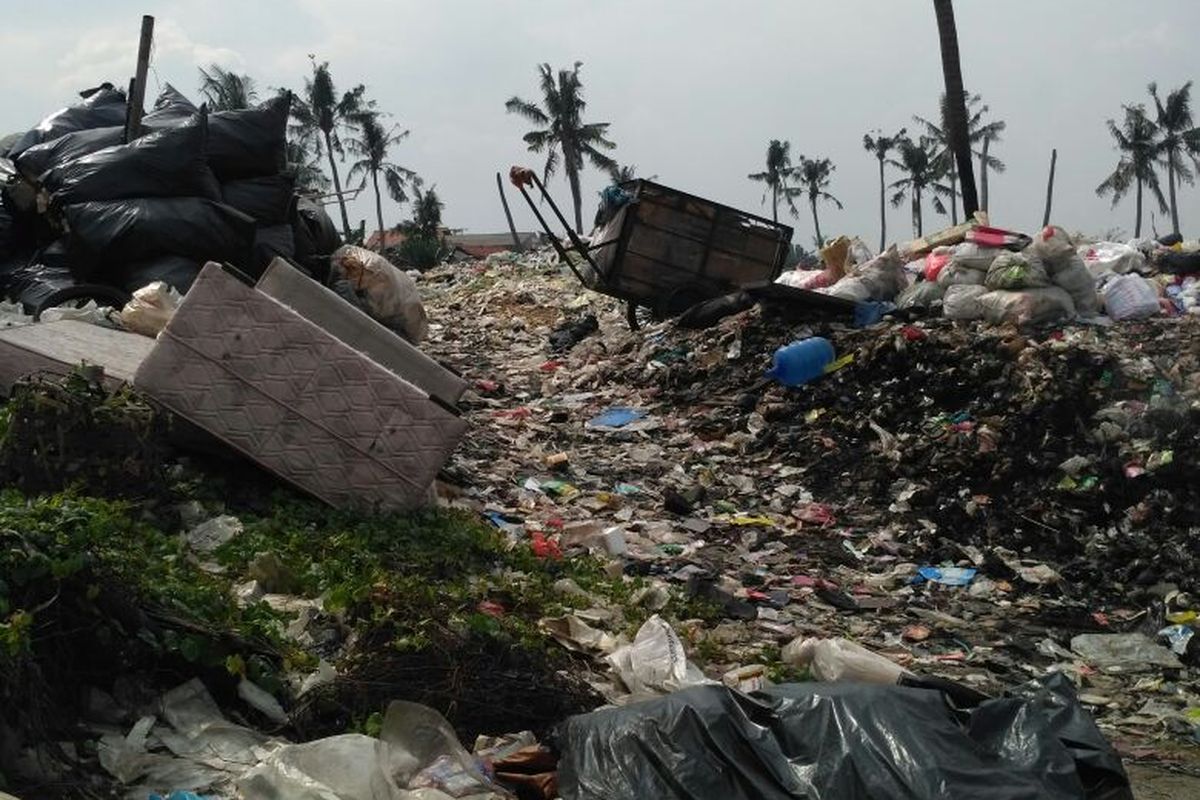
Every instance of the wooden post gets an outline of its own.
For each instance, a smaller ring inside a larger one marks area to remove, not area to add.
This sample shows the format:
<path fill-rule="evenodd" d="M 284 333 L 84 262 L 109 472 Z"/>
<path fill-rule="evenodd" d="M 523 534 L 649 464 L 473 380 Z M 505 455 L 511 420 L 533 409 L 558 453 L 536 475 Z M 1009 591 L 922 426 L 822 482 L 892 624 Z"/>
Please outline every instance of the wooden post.
<path fill-rule="evenodd" d="M 135 75 L 127 102 L 128 110 L 124 140 L 127 144 L 139 136 L 144 103 L 147 75 L 153 36 L 154 16 L 144 15 L 142 21 Z"/>
<path fill-rule="evenodd" d="M 1050 220 L 1052 205 L 1052 198 L 1056 165 L 1057 149 L 1052 149 L 1046 197 L 1045 207 L 1043 219 L 1043 227 L 1050 225 Z"/>
<path fill-rule="evenodd" d="M 505 195 L 501 173 L 497 171 L 496 179 L 498 190 L 514 245 L 514 252 L 522 252 L 523 249 L 515 227 L 509 206 Z"/>

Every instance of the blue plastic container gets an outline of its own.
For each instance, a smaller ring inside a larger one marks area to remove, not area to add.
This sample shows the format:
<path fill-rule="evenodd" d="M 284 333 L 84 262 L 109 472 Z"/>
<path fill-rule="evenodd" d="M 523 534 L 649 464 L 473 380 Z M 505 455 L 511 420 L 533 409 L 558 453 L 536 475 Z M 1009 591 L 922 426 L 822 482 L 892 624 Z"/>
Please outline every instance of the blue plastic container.
<path fill-rule="evenodd" d="M 835 360 L 836 354 L 832 343 L 822 337 L 813 337 L 781 347 L 775 352 L 771 369 L 767 371 L 766 375 L 784 385 L 792 387 L 803 385 L 821 376 L 827 366 Z"/>

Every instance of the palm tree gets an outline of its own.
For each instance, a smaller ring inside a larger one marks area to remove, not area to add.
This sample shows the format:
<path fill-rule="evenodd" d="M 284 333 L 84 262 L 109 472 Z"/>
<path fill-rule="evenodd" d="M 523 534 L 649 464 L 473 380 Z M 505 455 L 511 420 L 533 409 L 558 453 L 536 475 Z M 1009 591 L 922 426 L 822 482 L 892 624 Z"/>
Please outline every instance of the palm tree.
<path fill-rule="evenodd" d="M 1156 139 L 1156 126 L 1148 117 L 1144 106 L 1140 105 L 1123 107 L 1125 116 L 1120 128 L 1111 118 L 1106 123 L 1121 155 L 1117 167 L 1096 189 L 1097 195 L 1104 196 L 1111 193 L 1113 208 L 1136 184 L 1136 211 L 1134 237 L 1141 237 L 1143 186 L 1149 187 L 1163 213 L 1168 209 L 1158 182 L 1155 166 L 1159 151 Z"/>
<path fill-rule="evenodd" d="M 611 151 L 617 146 L 605 137 L 610 123 L 584 123 L 582 118 L 585 105 L 579 73 L 582 62 L 576 61 L 572 70 L 559 70 L 556 83 L 550 64 L 545 63 L 538 66 L 542 99 L 542 107 L 514 96 L 505 103 L 508 112 L 518 114 L 541 128 L 526 133 L 523 138 L 530 152 L 547 154 L 542 181 L 547 181 L 558 167 L 560 156 L 571 189 L 577 233 L 582 233 L 582 199 L 580 185 L 580 173 L 588 160 L 595 168 L 607 171 L 616 166 L 614 160 L 601 151 Z"/>
<path fill-rule="evenodd" d="M 614 162 L 613 166 L 608 170 L 609 176 L 613 184 L 618 184 L 635 180 L 639 178 L 637 167 L 636 165 L 618 165 Z M 651 181 L 657 180 L 657 174 L 644 179 Z"/>
<path fill-rule="evenodd" d="M 347 141 L 347 150 L 361 158 L 352 164 L 347 176 L 350 181 L 360 176 L 364 182 L 370 176 L 375 195 L 380 251 L 384 247 L 385 228 L 383 223 L 382 200 L 379 178 L 382 173 L 389 196 L 399 204 L 408 201 L 407 185 L 420 186 L 420 178 L 411 170 L 388 161 L 388 150 L 408 136 L 409 131 L 399 131 L 396 126 L 386 130 L 381 123 L 381 116 L 378 112 L 370 111 L 358 114 L 354 121 L 358 136 Z"/>
<path fill-rule="evenodd" d="M 938 29 L 945 90 L 948 101 L 946 107 L 946 124 L 962 189 L 964 216 L 969 220 L 978 208 L 978 201 L 971 160 L 971 152 L 967 126 L 966 93 L 964 89 L 952 0 L 933 0 Z"/>
<path fill-rule="evenodd" d="M 769 144 L 766 157 L 766 171 L 749 174 L 747 179 L 764 183 L 766 187 L 762 202 L 766 204 L 766 196 L 770 194 L 774 222 L 778 223 L 778 205 L 781 197 L 786 200 L 794 217 L 799 215 L 788 189 L 794 170 L 790 155 L 790 141 L 773 139 Z"/>
<path fill-rule="evenodd" d="M 286 156 L 288 168 L 294 175 L 297 189 L 308 192 L 321 193 L 327 191 L 330 185 L 330 180 L 321 170 L 318 157 L 314 156 L 305 148 L 297 142 L 289 140 L 286 146 Z"/>
<path fill-rule="evenodd" d="M 304 94 L 293 101 L 291 112 L 294 122 L 292 133 L 301 145 L 311 150 L 317 156 L 326 155 L 340 209 L 344 235 L 348 239 L 352 236 L 335 155 L 344 156 L 344 150 L 341 139 L 342 133 L 353 133 L 363 113 L 373 108 L 373 102 L 364 100 L 365 88 L 361 83 L 338 98 L 327 62 L 317 63 L 311 54 L 313 75 L 305 80 Z"/>
<path fill-rule="evenodd" d="M 979 157 L 981 170 L 982 208 L 987 208 L 987 173 L 989 168 L 1001 173 L 1006 169 L 1003 162 L 987 152 L 991 142 L 1000 140 L 999 134 L 1007 128 L 1004 121 L 984 122 L 983 117 L 991 111 L 987 105 L 983 105 L 979 94 L 967 96 L 966 105 L 968 116 L 967 126 L 969 145 L 973 155 Z M 947 97 L 943 94 L 940 101 L 941 125 L 919 116 L 914 116 L 914 120 L 924 128 L 925 132 L 938 146 L 937 158 L 941 169 L 948 175 L 950 187 L 954 190 L 954 197 L 958 196 L 958 173 L 954 151 L 948 132 L 947 115 L 949 111 Z M 958 224 L 956 203 L 951 203 L 951 224 Z"/>
<path fill-rule="evenodd" d="M 432 186 L 427 190 L 423 191 L 418 180 L 414 185 L 414 196 L 412 204 L 413 214 L 411 229 L 422 235 L 436 239 L 440 238 L 441 234 L 442 212 L 444 204 L 436 192 L 436 186 Z"/>
<path fill-rule="evenodd" d="M 899 142 L 906 134 L 906 129 L 902 128 L 892 136 L 885 136 L 876 129 L 874 136 L 867 134 L 863 136 L 863 147 L 877 158 L 879 166 L 881 229 L 880 240 L 880 253 L 886 246 L 886 199 L 885 162 L 890 152 L 897 147 Z"/>
<path fill-rule="evenodd" d="M 237 74 L 214 63 L 206 69 L 202 67 L 198 68 L 201 78 L 200 92 L 211 111 L 240 110 L 248 108 L 254 104 L 257 99 L 255 82 L 250 76 Z"/>
<path fill-rule="evenodd" d="M 934 209 L 937 213 L 946 214 L 946 209 L 940 197 L 954 197 L 949 186 L 938 183 L 943 174 L 937 158 L 935 149 L 936 143 L 928 137 L 921 137 L 917 143 L 904 136 L 896 146 L 901 160 L 887 159 L 889 165 L 902 171 L 906 175 L 889 186 L 896 191 L 891 199 L 892 207 L 899 207 L 907 192 L 910 196 L 914 234 L 918 237 L 923 236 L 923 222 L 922 211 L 923 197 L 926 191 L 930 193 Z"/>
<path fill-rule="evenodd" d="M 842 203 L 828 191 L 831 174 L 836 168 L 829 158 L 811 159 L 801 155 L 795 173 L 798 186 L 788 191 L 798 195 L 806 195 L 811 209 L 818 248 L 823 247 L 823 238 L 819 224 L 817 209 L 817 200 L 824 200 L 834 203 L 839 210 L 843 208 Z"/>
<path fill-rule="evenodd" d="M 1177 234 L 1180 230 L 1176 197 L 1176 181 L 1194 184 L 1194 174 L 1183 158 L 1187 155 L 1195 166 L 1200 150 L 1200 129 L 1194 128 L 1190 106 L 1190 90 L 1192 82 L 1188 81 L 1184 85 L 1168 94 L 1165 103 L 1158 96 L 1156 83 L 1150 83 L 1148 89 L 1156 106 L 1157 148 L 1159 158 L 1166 163 L 1172 231 Z"/>

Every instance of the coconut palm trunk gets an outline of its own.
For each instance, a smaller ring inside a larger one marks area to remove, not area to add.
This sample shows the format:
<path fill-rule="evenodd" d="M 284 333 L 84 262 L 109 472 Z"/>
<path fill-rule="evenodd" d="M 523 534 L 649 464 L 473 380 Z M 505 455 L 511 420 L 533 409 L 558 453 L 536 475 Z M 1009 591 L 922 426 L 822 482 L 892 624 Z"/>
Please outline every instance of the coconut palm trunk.
<path fill-rule="evenodd" d="M 921 208 L 922 202 L 921 192 L 919 188 L 914 188 L 912 199 L 912 215 L 914 228 L 916 232 L 916 235 L 919 239 L 923 234 L 923 227 L 922 212 Z"/>
<path fill-rule="evenodd" d="M 580 182 L 580 177 L 577 170 L 568 166 L 568 178 L 573 201 L 576 233 L 582 234 L 582 202 Z"/>
<path fill-rule="evenodd" d="M 1137 177 L 1136 205 L 1135 230 L 1135 238 L 1140 238 L 1141 234 L 1142 218 L 1143 184 L 1141 177 Z"/>
<path fill-rule="evenodd" d="M 372 181 L 375 195 L 376 203 L 377 220 L 379 236 L 379 245 L 378 250 L 382 253 L 385 248 L 385 232 L 383 220 L 381 194 L 378 179 L 378 170 L 372 170 Z"/>
<path fill-rule="evenodd" d="M 985 137 L 982 143 L 982 147 L 980 159 L 980 208 L 985 211 L 988 209 L 988 173 L 987 162 L 990 139 Z"/>
<path fill-rule="evenodd" d="M 819 220 L 816 205 L 816 198 L 811 196 L 810 197 L 810 205 L 818 247 L 819 248 L 823 247 L 823 238 L 819 224 Z"/>
<path fill-rule="evenodd" d="M 947 125 L 961 184 L 964 215 L 969 220 L 978 208 L 978 202 L 967 125 L 966 96 L 964 89 L 952 0 L 933 0 L 939 33 L 943 72 L 947 101 Z"/>
<path fill-rule="evenodd" d="M 342 188 L 339 174 L 334 156 L 334 151 L 329 131 L 323 131 L 331 174 L 340 210 L 343 227 L 343 235 L 349 241 L 351 233 L 345 201 L 342 192 Z"/>
<path fill-rule="evenodd" d="M 1180 229 L 1176 196 L 1176 183 L 1173 159 L 1169 156 L 1167 159 L 1168 177 L 1169 199 L 1172 224 L 1172 232 L 1178 234 Z"/>
<path fill-rule="evenodd" d="M 882 253 L 886 246 L 886 191 L 884 166 L 884 159 L 879 157 L 880 200 L 880 212 L 881 222 L 880 245 L 879 251 Z"/>
<path fill-rule="evenodd" d="M 772 188 L 772 208 L 773 216 L 772 218 L 774 223 L 778 223 L 778 186 L 774 185 Z"/>
<path fill-rule="evenodd" d="M 949 183 L 951 194 L 951 201 L 950 205 L 952 226 L 958 226 L 957 202 L 958 192 L 957 170 L 953 164 L 949 171 Z"/>

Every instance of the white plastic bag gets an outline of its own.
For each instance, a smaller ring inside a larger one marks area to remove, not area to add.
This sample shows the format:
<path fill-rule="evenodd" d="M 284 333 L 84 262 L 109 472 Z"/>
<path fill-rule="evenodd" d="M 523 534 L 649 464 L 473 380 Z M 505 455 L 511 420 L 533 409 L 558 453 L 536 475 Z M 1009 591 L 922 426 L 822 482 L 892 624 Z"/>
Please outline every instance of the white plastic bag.
<path fill-rule="evenodd" d="M 669 624 L 656 614 L 646 621 L 638 631 L 632 644 L 620 648 L 607 658 L 626 687 L 634 694 L 653 693 L 666 693 L 690 686 L 710 682 L 697 667 L 688 662 L 682 643 Z"/>
<path fill-rule="evenodd" d="M 1009 252 L 998 256 L 994 259 L 986 274 L 985 285 L 990 289 L 1016 291 L 1050 286 L 1050 279 L 1042 262 L 1036 256 Z"/>
<path fill-rule="evenodd" d="M 124 307 L 120 313 L 121 323 L 127 330 L 151 337 L 156 337 L 171 319 L 183 298 L 176 289 L 161 281 L 155 281 L 133 292 L 132 298 Z"/>
<path fill-rule="evenodd" d="M 1078 314 L 1082 316 L 1094 316 L 1100 312 L 1100 301 L 1096 286 L 1096 281 L 1081 258 L 1072 250 L 1070 255 L 1057 266 L 1050 270 L 1052 282 L 1070 294 Z"/>
<path fill-rule="evenodd" d="M 996 257 L 1008 251 L 1004 248 L 981 245 L 971 242 L 963 242 L 954 246 L 950 262 L 960 266 L 982 271 L 986 271 Z"/>
<path fill-rule="evenodd" d="M 850 276 L 840 281 L 828 290 L 828 294 L 858 301 L 871 300 L 893 300 L 907 285 L 908 281 L 903 262 L 894 245 L 879 256 L 854 268 Z"/>
<path fill-rule="evenodd" d="M 847 261 L 847 265 L 858 265 L 865 264 L 873 259 L 875 256 L 871 248 L 860 237 L 854 237 L 851 241 Z"/>
<path fill-rule="evenodd" d="M 1059 268 L 1065 266 L 1067 260 L 1076 254 L 1074 245 L 1068 233 L 1061 227 L 1048 225 L 1033 238 L 1033 242 L 1024 252 L 1042 260 L 1051 276 Z"/>
<path fill-rule="evenodd" d="M 428 320 L 415 282 L 381 255 L 353 245 L 345 245 L 334 252 L 331 258 L 331 285 L 338 289 L 338 283 L 344 283 L 363 305 L 367 313 L 382 324 L 401 333 L 411 342 L 419 343 L 428 332 Z"/>
<path fill-rule="evenodd" d="M 979 285 L 952 285 L 946 289 L 943 299 L 943 313 L 945 317 L 952 320 L 965 321 L 981 319 L 983 315 L 983 309 L 979 304 L 978 299 L 988 291 L 986 287 Z"/>
<path fill-rule="evenodd" d="M 906 289 L 897 297 L 896 304 L 898 309 L 926 308 L 941 303 L 947 290 L 936 282 L 928 281 L 922 281 L 912 285 Z"/>
<path fill-rule="evenodd" d="M 1158 294 L 1151 283 L 1139 275 L 1129 274 L 1111 277 L 1104 283 L 1102 291 L 1105 309 L 1110 317 L 1115 320 L 1139 319 L 1157 315 L 1161 310 Z"/>
<path fill-rule="evenodd" d="M 1019 325 L 1038 325 L 1073 318 L 1075 314 L 1075 308 L 1070 295 L 1060 287 L 1053 286 L 1017 291 L 1000 290 L 988 292 L 980 296 L 977 301 L 982 309 L 986 320 L 994 324 L 1011 323 Z"/>
<path fill-rule="evenodd" d="M 870 651 L 854 642 L 843 638 L 824 639 L 814 638 L 801 639 L 797 638 L 783 647 L 781 658 L 785 664 L 795 667 L 808 667 L 813 678 L 823 682 L 845 682 L 887 684 L 896 684 L 907 671 L 883 656 Z"/>
<path fill-rule="evenodd" d="M 1113 242 L 1100 242 L 1090 245 L 1081 246 L 1078 251 L 1088 269 L 1094 277 L 1098 278 L 1107 273 L 1125 274 L 1132 272 L 1144 272 L 1146 268 L 1146 259 L 1140 251 L 1126 244 Z"/>

